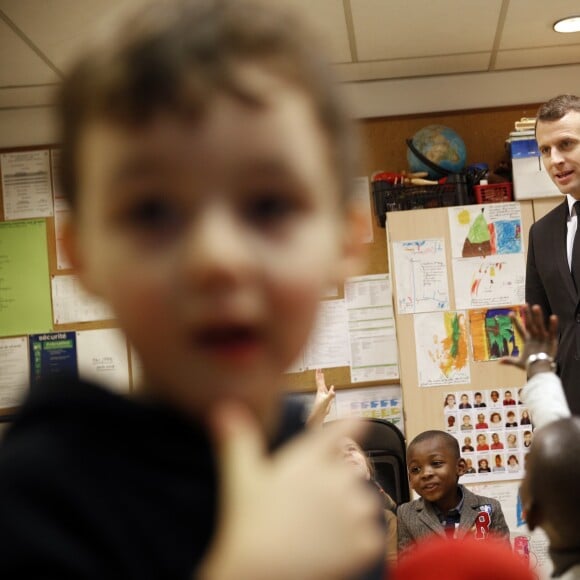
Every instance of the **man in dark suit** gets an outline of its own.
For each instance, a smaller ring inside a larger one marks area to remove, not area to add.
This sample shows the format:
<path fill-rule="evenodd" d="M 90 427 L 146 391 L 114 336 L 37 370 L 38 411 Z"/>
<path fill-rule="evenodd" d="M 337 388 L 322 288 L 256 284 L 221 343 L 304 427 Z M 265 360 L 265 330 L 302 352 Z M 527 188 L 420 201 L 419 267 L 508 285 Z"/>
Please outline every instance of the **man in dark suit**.
<path fill-rule="evenodd" d="M 580 97 L 572 95 L 559 95 L 541 106 L 537 114 L 536 137 L 545 168 L 553 182 L 566 197 L 565 201 L 535 223 L 530 230 L 528 249 L 526 279 L 526 303 L 540 305 L 546 317 L 552 314 L 559 315 L 559 345 L 556 363 L 572 413 L 580 415 L 580 232 L 576 235 L 580 205 L 573 206 L 580 197 Z M 528 360 L 531 364 L 540 359 Z"/>

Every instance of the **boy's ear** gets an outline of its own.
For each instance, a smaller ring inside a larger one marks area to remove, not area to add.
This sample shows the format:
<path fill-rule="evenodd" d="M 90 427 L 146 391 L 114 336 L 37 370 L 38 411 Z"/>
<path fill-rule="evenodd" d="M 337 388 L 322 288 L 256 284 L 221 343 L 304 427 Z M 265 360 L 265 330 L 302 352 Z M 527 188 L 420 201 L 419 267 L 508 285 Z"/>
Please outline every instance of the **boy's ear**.
<path fill-rule="evenodd" d="M 62 227 L 62 237 L 61 239 L 64 251 L 72 267 L 75 271 L 76 274 L 81 270 L 79 260 L 78 242 L 76 229 L 69 217 L 64 223 Z"/>
<path fill-rule="evenodd" d="M 62 237 L 61 239 L 64 251 L 76 276 L 78 277 L 85 289 L 94 294 L 98 294 L 88 282 L 82 256 L 79 231 L 74 219 L 68 218 L 64 223 L 62 227 Z"/>
<path fill-rule="evenodd" d="M 344 212 L 344 232 L 342 242 L 341 268 L 337 274 L 340 282 L 349 277 L 360 275 L 363 267 L 366 261 L 368 244 L 363 243 L 368 231 L 368 215 L 361 206 L 360 202 L 349 201 Z"/>
<path fill-rule="evenodd" d="M 464 475 L 467 469 L 467 465 L 465 459 L 461 457 L 460 457 L 457 462 L 457 473 L 458 477 Z"/>

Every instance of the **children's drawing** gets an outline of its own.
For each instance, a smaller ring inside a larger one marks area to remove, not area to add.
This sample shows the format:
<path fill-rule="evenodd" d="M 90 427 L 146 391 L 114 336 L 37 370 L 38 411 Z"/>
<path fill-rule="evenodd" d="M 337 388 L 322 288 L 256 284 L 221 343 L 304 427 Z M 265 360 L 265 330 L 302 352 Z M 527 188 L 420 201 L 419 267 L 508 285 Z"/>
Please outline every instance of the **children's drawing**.
<path fill-rule="evenodd" d="M 419 314 L 415 316 L 415 331 L 417 366 L 420 386 L 431 386 L 470 383 L 470 373 L 467 354 L 468 350 L 466 323 L 466 317 L 464 312 L 447 311 L 442 313 Z"/>
<path fill-rule="evenodd" d="M 525 303 L 525 255 L 521 253 L 490 256 L 489 258 L 460 258 L 452 260 L 453 272 L 453 279 L 455 291 L 456 307 L 462 309 L 503 307 L 507 305 L 521 304 Z"/>
<path fill-rule="evenodd" d="M 449 306 L 449 299 L 444 239 L 429 239 L 425 240 L 411 240 L 392 243 L 394 270 L 396 274 L 396 293 L 398 312 L 401 314 L 448 310 Z"/>
<path fill-rule="evenodd" d="M 470 228 L 464 243 L 462 253 L 462 257 L 477 257 L 490 255 L 492 251 L 491 237 L 489 227 L 484 214 L 484 208 L 482 208 L 480 213 L 471 224 Z M 461 217 L 465 220 L 465 212 Z"/>
<path fill-rule="evenodd" d="M 494 360 L 506 356 L 519 356 L 523 347 L 522 339 L 515 331 L 510 315 L 512 312 L 521 320 L 521 307 L 514 306 L 512 307 L 470 310 L 469 315 L 472 347 L 473 351 L 473 357 L 475 361 L 485 361 Z"/>
<path fill-rule="evenodd" d="M 523 253 L 521 217 L 521 211 L 518 203 L 503 203 L 472 206 L 467 206 L 448 208 L 452 253 L 453 258 L 479 258 L 491 256 Z"/>

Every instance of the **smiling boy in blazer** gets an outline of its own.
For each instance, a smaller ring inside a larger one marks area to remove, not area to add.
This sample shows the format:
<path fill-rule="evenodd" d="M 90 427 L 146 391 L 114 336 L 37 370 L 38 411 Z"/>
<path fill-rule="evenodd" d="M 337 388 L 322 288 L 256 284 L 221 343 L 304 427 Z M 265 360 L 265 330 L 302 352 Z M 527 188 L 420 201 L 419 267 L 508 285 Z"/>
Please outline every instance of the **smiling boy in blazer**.
<path fill-rule="evenodd" d="M 474 494 L 458 483 L 459 477 L 465 473 L 466 467 L 465 460 L 460 457 L 459 447 L 456 439 L 442 431 L 432 430 L 421 433 L 410 443 L 407 454 L 407 463 L 410 485 L 420 498 L 400 506 L 397 513 L 398 521 L 398 541 L 399 551 L 409 547 L 419 539 L 433 534 L 437 534 L 451 538 L 459 538 L 473 533 L 475 538 L 483 540 L 491 536 L 509 538 L 509 531 L 499 502 L 494 499 Z"/>

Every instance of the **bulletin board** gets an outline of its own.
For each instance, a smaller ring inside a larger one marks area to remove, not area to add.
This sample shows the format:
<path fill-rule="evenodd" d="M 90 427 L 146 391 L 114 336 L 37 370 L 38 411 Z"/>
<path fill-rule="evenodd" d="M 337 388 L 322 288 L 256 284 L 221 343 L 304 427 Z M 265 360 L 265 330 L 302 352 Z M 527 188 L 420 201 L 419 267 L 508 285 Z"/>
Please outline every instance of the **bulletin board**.
<path fill-rule="evenodd" d="M 401 379 L 406 412 L 406 430 L 408 437 L 412 437 L 427 429 L 443 429 L 443 404 L 446 392 L 463 391 L 478 391 L 496 388 L 513 388 L 514 395 L 525 382 L 525 375 L 522 370 L 502 365 L 497 360 L 475 361 L 473 347 L 470 342 L 468 351 L 470 378 L 469 382 L 462 381 L 456 385 L 434 386 L 419 386 L 417 344 L 424 337 L 418 337 L 415 326 L 418 314 L 408 313 L 401 314 L 396 308 Z M 420 239 L 435 239 L 444 241 L 447 283 L 450 302 L 447 310 L 456 311 L 457 301 L 453 279 L 454 274 L 452 266 L 452 241 L 450 237 L 449 214 L 448 207 L 435 209 L 392 212 L 388 214 L 387 229 L 390 256 L 393 257 L 394 243 Z M 519 205 L 521 212 L 523 251 L 524 261 L 525 256 L 528 231 L 534 219 L 532 202 L 525 201 L 515 205 Z M 394 299 L 396 303 L 397 274 L 396 268 L 391 268 L 391 274 L 394 280 Z M 471 311 L 465 309 L 467 320 Z M 480 206 L 467 206 L 475 209 Z"/>
<path fill-rule="evenodd" d="M 504 143 L 514 126 L 514 122 L 522 117 L 533 117 L 540 104 L 526 104 L 513 106 L 451 112 L 410 115 L 364 120 L 359 123 L 363 160 L 361 175 L 370 176 L 380 170 L 397 172 L 407 168 L 407 151 L 405 140 L 412 137 L 419 130 L 429 124 L 440 124 L 450 127 L 464 139 L 468 156 L 468 163 L 486 161 L 492 169 L 509 158 Z M 374 274 L 390 271 L 385 232 L 373 217 L 373 242 L 366 246 L 367 258 L 362 274 Z M 334 384 L 337 389 L 367 387 L 373 383 L 351 383 L 348 366 L 325 369 L 328 384 Z M 290 391 L 309 392 L 315 388 L 314 371 L 287 374 L 286 383 Z M 535 204 L 544 204 L 547 211 L 560 200 L 537 200 Z M 399 351 L 403 348 L 405 331 L 398 328 Z M 339 288 L 338 300 L 344 297 L 343 289 Z M 423 415 L 419 412 L 419 422 Z M 390 382 L 399 384 L 399 380 Z"/>
<path fill-rule="evenodd" d="M 73 305 L 79 305 L 72 297 L 78 292 L 78 283 L 60 248 L 60 226 L 66 213 L 59 195 L 55 165 L 58 161 L 59 148 L 54 145 L 1 149 L 2 177 L 0 181 L 0 310 L 0 364 L 3 370 L 0 377 L 0 415 L 11 415 L 16 408 L 11 402 L 17 399 L 16 385 L 2 383 L 14 369 L 13 351 L 30 351 L 26 384 L 35 380 L 35 371 L 39 376 L 41 364 L 50 364 L 49 355 L 60 347 L 61 353 L 71 352 L 70 361 L 64 353 L 61 360 L 63 366 L 81 364 L 81 359 L 94 368 L 83 367 L 86 378 L 96 378 L 95 373 L 102 373 L 104 384 L 111 378 L 111 387 L 126 393 L 133 390 L 135 361 L 131 358 L 131 351 L 112 314 L 105 305 L 89 302 L 74 310 Z M 100 349 L 108 344 L 114 346 L 115 358 Z M 119 388 L 113 385 L 118 376 L 125 378 Z M 105 333 L 84 332 L 101 330 Z"/>
<path fill-rule="evenodd" d="M 506 137 L 512 129 L 514 121 L 523 116 L 533 116 L 537 108 L 536 104 L 500 108 L 404 116 L 360 121 L 359 125 L 363 152 L 363 162 L 358 175 L 369 177 L 376 170 L 399 171 L 407 167 L 405 140 L 425 125 L 437 123 L 447 125 L 461 135 L 465 142 L 468 155 L 468 163 L 486 161 L 493 167 L 506 157 L 504 142 Z M 352 383 L 349 366 L 325 368 L 326 382 L 335 385 L 336 389 L 354 389 L 402 383 L 405 390 L 404 397 L 408 399 L 407 414 L 411 434 L 425 425 L 434 425 L 435 418 L 430 415 L 433 394 L 414 392 L 412 385 L 413 377 L 409 370 L 409 360 L 406 355 L 413 337 L 409 333 L 404 319 L 397 320 L 401 379 Z M 367 260 L 360 274 L 381 274 L 391 272 L 385 233 L 373 215 L 372 226 L 373 241 L 366 245 Z M 55 215 L 41 218 L 46 225 L 49 277 L 65 277 L 72 274 L 71 269 L 58 269 Z M 315 390 L 314 370 L 287 373 L 285 382 L 289 391 L 299 393 L 311 393 Z M 53 322 L 51 331 L 71 331 L 97 329 L 116 329 L 118 324 L 112 318 L 86 322 L 62 323 Z M 552 199 L 529 202 L 524 221 L 526 228 L 558 202 Z M 57 145 L 37 145 L 31 147 L 0 150 L 0 153 L 47 150 L 51 152 L 59 150 Z M 392 222 L 403 219 L 398 235 L 404 237 L 404 230 L 415 218 L 416 212 L 401 212 Z M 429 210 L 424 224 L 430 228 L 436 227 L 438 210 Z M 134 382 L 134 362 L 129 347 L 127 353 L 131 389 Z M 344 299 L 344 287 L 338 287 L 336 296 L 330 299 Z M 0 195 L 0 224 L 5 220 L 4 206 Z M 391 222 L 390 229 L 400 227 Z M 411 232 L 417 228 L 414 223 Z"/>

